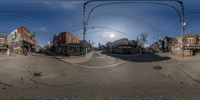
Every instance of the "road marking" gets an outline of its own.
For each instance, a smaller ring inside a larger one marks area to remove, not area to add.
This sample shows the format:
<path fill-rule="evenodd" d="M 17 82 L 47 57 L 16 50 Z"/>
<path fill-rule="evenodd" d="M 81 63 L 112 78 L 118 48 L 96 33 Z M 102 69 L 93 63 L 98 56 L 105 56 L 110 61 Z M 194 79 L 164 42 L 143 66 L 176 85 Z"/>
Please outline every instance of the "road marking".
<path fill-rule="evenodd" d="M 128 61 L 134 59 L 134 58 L 131 58 L 124 60 L 118 63 L 115 63 L 115 64 L 107 65 L 107 66 L 98 66 L 98 67 L 94 67 L 94 66 L 80 65 L 80 64 L 77 64 L 72 62 L 64 61 L 65 60 L 59 59 L 58 57 L 57 60 L 63 61 L 62 62 L 69 63 L 78 67 L 82 67 L 82 68 L 90 68 L 91 69 L 109 68 L 109 67 L 114 67 L 115 66 L 116 67 L 118 65 L 122 64 L 123 63 L 127 62 Z M 102 58 L 102 57 L 98 57 L 98 58 Z M 111 58 L 115 58 L 115 57 L 111 57 Z M 92 57 L 92 58 L 95 58 L 95 57 Z M 105 58 L 104 56 L 103 58 Z M 97 58 L 97 57 L 96 58 Z M 127 61 L 126 60 L 127 60 Z"/>
<path fill-rule="evenodd" d="M 94 58 L 106 58 L 104 57 L 91 57 Z"/>
<path fill-rule="evenodd" d="M 100 66 L 96 67 L 92 66 L 81 65 L 73 63 L 71 64 L 79 67 L 87 68 L 94 69 L 107 68 L 119 65 L 125 62 L 126 61 L 122 61 L 122 62 L 117 63 L 105 66 Z"/>
<path fill-rule="evenodd" d="M 115 67 L 113 66 L 117 67 L 116 66 L 126 62 L 128 61 L 123 60 L 125 61 L 122 61 L 118 63 L 113 64 L 105 66 L 100 66 L 96 67 L 92 66 L 81 65 L 73 63 L 71 63 L 71 64 L 76 66 L 85 68 L 96 69 L 104 68 Z M 132 58 L 128 59 L 126 60 L 131 60 Z"/>

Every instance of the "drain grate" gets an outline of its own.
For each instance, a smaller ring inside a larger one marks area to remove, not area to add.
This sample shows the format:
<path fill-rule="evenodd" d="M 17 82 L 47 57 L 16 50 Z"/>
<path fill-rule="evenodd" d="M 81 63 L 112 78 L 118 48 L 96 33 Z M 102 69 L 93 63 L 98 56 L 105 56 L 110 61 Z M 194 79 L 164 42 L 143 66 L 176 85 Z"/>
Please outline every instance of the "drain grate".
<path fill-rule="evenodd" d="M 39 77 L 43 75 L 40 73 L 33 73 L 34 78 L 35 77 Z"/>
<path fill-rule="evenodd" d="M 153 66 L 153 69 L 156 70 L 161 70 L 162 68 L 162 66 Z"/>

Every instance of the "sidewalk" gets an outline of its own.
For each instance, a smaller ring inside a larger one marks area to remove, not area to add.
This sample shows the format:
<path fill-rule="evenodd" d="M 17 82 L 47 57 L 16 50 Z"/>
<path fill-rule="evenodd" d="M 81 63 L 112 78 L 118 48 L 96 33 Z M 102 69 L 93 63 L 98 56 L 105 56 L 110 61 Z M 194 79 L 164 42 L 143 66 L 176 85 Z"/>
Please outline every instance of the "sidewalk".
<path fill-rule="evenodd" d="M 200 55 L 190 56 L 186 56 L 184 57 L 180 56 L 167 53 L 155 53 L 158 55 L 162 57 L 170 57 L 172 59 L 180 61 L 200 61 Z"/>
<path fill-rule="evenodd" d="M 171 58 L 182 63 L 183 64 L 183 68 L 182 71 L 189 77 L 194 81 L 198 83 L 200 83 L 200 55 L 185 57 L 178 56 L 174 55 L 170 55 Z"/>
<path fill-rule="evenodd" d="M 56 56 L 56 58 L 61 60 L 65 62 L 76 63 L 80 63 L 85 62 L 89 60 L 90 60 L 93 55 L 94 51 L 91 52 L 87 54 L 83 57 L 84 56 L 78 56 L 64 57 Z"/>
<path fill-rule="evenodd" d="M 15 59 L 20 57 L 24 57 L 21 55 L 14 55 L 10 56 L 4 55 L 0 55 L 0 61 L 10 60 Z"/>
<path fill-rule="evenodd" d="M 167 54 L 161 53 L 158 54 L 157 52 L 157 54 L 161 56 L 165 56 L 172 57 L 170 58 L 177 62 L 181 63 L 182 67 L 182 68 L 181 70 L 191 79 L 197 83 L 200 83 L 200 55 L 192 56 L 185 57 L 174 55 Z"/>

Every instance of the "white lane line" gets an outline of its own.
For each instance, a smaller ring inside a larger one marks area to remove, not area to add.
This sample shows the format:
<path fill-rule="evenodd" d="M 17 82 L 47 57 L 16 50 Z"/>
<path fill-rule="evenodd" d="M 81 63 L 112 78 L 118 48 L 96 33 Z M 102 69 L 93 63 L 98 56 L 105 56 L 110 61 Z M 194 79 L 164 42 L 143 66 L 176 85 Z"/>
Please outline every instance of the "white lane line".
<path fill-rule="evenodd" d="M 100 66 L 96 67 L 92 66 L 81 65 L 72 63 L 72 64 L 77 66 L 80 67 L 87 68 L 94 69 L 107 68 L 119 65 L 125 62 L 126 61 L 122 61 L 122 62 L 117 63 L 105 66 Z"/>
<path fill-rule="evenodd" d="M 104 57 L 92 57 L 95 58 L 106 58 Z"/>
<path fill-rule="evenodd" d="M 92 66 L 81 65 L 73 63 L 70 63 L 73 65 L 84 68 L 97 69 L 104 68 L 115 67 L 113 66 L 117 67 L 117 65 L 119 65 L 123 63 L 128 62 L 124 60 L 125 61 L 122 61 L 118 63 L 113 64 L 105 66 L 100 66 L 96 67 Z M 132 60 L 130 59 L 132 58 L 128 59 L 126 60 Z"/>

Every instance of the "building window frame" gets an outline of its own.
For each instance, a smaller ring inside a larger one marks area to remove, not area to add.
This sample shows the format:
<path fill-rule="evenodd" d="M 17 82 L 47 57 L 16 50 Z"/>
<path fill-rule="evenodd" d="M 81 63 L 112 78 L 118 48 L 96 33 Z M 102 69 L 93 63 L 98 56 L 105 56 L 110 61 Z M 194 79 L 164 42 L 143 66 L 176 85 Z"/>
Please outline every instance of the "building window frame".
<path fill-rule="evenodd" d="M 194 37 L 188 37 L 187 40 L 188 38 L 188 43 L 194 43 Z"/>
<path fill-rule="evenodd" d="M 4 44 L 2 43 L 4 43 L 4 38 L 0 38 L 0 43 Z"/>

